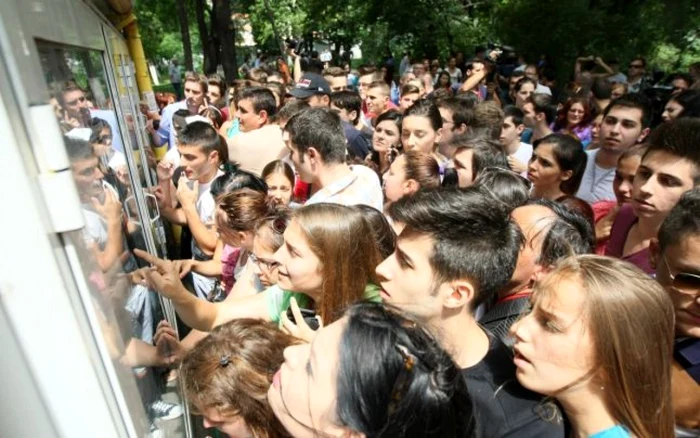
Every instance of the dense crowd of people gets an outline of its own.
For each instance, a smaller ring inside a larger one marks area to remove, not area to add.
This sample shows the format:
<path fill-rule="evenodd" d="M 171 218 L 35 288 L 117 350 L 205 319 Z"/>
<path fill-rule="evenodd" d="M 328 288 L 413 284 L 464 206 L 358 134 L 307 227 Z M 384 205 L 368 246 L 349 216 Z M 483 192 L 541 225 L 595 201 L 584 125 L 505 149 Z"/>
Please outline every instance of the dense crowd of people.
<path fill-rule="evenodd" d="M 168 152 L 143 164 L 159 183 L 150 190 L 168 227 L 169 257 L 161 258 L 133 246 L 127 212 L 132 191 L 114 123 L 90 105 L 89 95 L 75 84 L 65 84 L 55 92 L 55 104 L 86 216 L 85 242 L 104 273 L 120 266 L 129 274 L 127 317 L 135 329 L 125 334 L 128 367 L 175 367 L 194 413 L 203 417 L 204 425 L 234 437 L 364 436 L 369 437 L 700 437 L 700 64 L 668 77 L 667 98 L 661 103 L 642 58 L 631 59 L 626 76 L 616 61 L 579 57 L 570 83 L 559 87 L 545 62 L 529 65 L 513 55 L 479 50 L 471 61 L 459 54 L 442 63 L 428 59 L 414 63 L 406 54 L 395 73 L 393 62 L 351 70 L 291 54 L 291 67 L 283 57 L 245 69 L 245 78 L 230 83 L 188 71 L 180 83 L 178 67 L 170 71 L 185 96 L 158 94 L 159 112 L 144 111 L 151 146 Z M 181 327 L 173 327 L 150 310 L 157 293 L 172 300 Z"/>

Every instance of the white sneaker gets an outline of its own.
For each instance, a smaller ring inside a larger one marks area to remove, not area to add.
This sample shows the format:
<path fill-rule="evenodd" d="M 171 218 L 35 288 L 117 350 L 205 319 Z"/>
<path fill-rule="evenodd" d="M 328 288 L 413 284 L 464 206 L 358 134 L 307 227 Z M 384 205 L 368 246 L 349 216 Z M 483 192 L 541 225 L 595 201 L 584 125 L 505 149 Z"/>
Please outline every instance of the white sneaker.
<path fill-rule="evenodd" d="M 156 423 L 152 422 L 150 423 L 149 434 L 146 436 L 149 438 L 165 438 L 165 434 L 163 430 L 159 429 L 155 424 Z"/>
<path fill-rule="evenodd" d="M 155 419 L 168 420 L 176 418 L 182 416 L 183 412 L 182 407 L 178 404 L 169 403 L 162 400 L 157 400 L 159 401 L 154 402 L 150 407 Z"/>

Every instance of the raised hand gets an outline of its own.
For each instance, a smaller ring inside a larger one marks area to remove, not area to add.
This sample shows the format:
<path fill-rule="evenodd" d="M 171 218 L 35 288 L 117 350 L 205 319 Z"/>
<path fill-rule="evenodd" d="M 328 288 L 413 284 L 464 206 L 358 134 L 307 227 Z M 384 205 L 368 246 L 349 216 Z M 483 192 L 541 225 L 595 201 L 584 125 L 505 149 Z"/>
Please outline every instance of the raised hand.
<path fill-rule="evenodd" d="M 178 184 L 177 193 L 177 198 L 183 208 L 194 207 L 199 193 L 198 181 L 194 180 L 193 186 L 190 190 L 188 183 L 189 180 L 184 176 L 181 176 Z"/>
<path fill-rule="evenodd" d="M 290 307 L 295 318 L 296 324 L 289 320 L 285 312 L 281 313 L 282 330 L 301 340 L 311 343 L 316 335 L 316 331 L 312 330 L 305 321 L 297 303 L 295 298 L 291 298 Z M 319 329 L 323 328 L 323 322 L 320 316 L 315 317 L 319 323 Z"/>
<path fill-rule="evenodd" d="M 140 270 L 140 274 L 149 286 L 165 297 L 173 299 L 189 293 L 181 282 L 177 265 L 171 261 L 161 259 L 146 252 L 139 249 L 134 250 L 135 255 L 152 265 L 152 267 Z"/>
<path fill-rule="evenodd" d="M 117 197 L 110 189 L 105 189 L 105 198 L 104 203 L 100 203 L 97 198 L 92 198 L 92 204 L 95 211 L 108 221 L 115 221 L 120 219 L 122 210 L 122 206 Z"/>
<path fill-rule="evenodd" d="M 158 178 L 159 182 L 165 181 L 169 181 L 173 176 L 175 169 L 174 164 L 164 159 L 158 163 L 156 167 L 156 171 Z"/>

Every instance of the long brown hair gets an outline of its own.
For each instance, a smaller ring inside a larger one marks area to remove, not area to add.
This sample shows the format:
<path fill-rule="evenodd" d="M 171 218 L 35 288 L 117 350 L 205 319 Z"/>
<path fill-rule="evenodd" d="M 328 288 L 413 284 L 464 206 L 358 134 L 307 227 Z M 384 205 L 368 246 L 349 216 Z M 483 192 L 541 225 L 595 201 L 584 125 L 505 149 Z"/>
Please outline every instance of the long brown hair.
<path fill-rule="evenodd" d="M 253 231 L 258 227 L 258 222 L 274 211 L 271 203 L 268 199 L 266 193 L 247 188 L 243 188 L 220 195 L 217 199 L 217 208 L 215 212 L 215 222 L 220 229 L 224 229 L 236 231 Z"/>
<path fill-rule="evenodd" d="M 277 419 L 267 401 L 267 393 L 272 381 L 272 377 L 284 361 L 283 352 L 286 347 L 299 343 L 297 339 L 279 330 L 275 324 L 254 319 L 237 319 L 217 327 L 185 356 L 180 367 L 180 374 L 188 400 L 195 414 L 211 408 L 223 415 L 240 416 L 255 438 L 288 438 L 289 434 Z"/>
<path fill-rule="evenodd" d="M 303 207 L 295 212 L 293 218 L 299 226 L 311 250 L 321 260 L 323 281 L 321 298 L 316 302 L 316 311 L 321 317 L 326 325 L 341 317 L 344 310 L 352 303 L 363 300 L 365 288 L 369 284 L 378 284 L 375 268 L 381 261 L 380 252 L 368 224 L 359 210 L 337 204 L 321 203 Z"/>
<path fill-rule="evenodd" d="M 581 255 L 565 259 L 545 280 L 536 293 L 554 290 L 544 284 L 554 285 L 562 277 L 577 278 L 586 294 L 583 314 L 591 333 L 595 351 L 592 375 L 604 388 L 603 395 L 607 408 L 615 420 L 627 428 L 633 436 L 640 438 L 674 438 L 674 419 L 671 401 L 671 364 L 674 330 L 674 309 L 669 296 L 657 282 L 629 263 L 616 259 L 592 255 Z"/>

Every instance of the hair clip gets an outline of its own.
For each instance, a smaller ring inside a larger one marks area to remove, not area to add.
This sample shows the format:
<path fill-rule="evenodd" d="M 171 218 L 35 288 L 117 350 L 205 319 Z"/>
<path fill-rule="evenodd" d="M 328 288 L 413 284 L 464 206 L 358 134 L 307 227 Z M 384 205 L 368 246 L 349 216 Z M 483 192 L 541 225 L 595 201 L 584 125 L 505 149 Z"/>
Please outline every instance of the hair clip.
<path fill-rule="evenodd" d="M 403 359 L 404 365 L 407 371 L 411 372 L 415 364 L 415 358 L 408 350 L 405 346 L 398 344 L 394 346 Z"/>
<path fill-rule="evenodd" d="M 228 354 L 226 354 L 222 356 L 219 362 L 219 363 L 221 367 L 225 367 L 229 365 L 231 361 L 230 359 L 230 355 Z"/>

